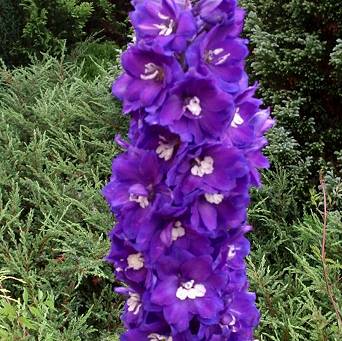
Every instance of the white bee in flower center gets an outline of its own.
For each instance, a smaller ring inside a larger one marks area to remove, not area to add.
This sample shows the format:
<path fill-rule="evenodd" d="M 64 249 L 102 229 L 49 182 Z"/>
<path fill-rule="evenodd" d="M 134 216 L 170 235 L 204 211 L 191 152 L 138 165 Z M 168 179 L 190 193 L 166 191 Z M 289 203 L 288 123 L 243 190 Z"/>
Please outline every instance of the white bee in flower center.
<path fill-rule="evenodd" d="M 149 202 L 147 197 L 145 196 L 138 195 L 134 194 L 130 194 L 129 199 L 129 201 L 138 203 L 139 204 L 141 208 L 145 208 L 149 206 Z"/>
<path fill-rule="evenodd" d="M 195 159 L 196 163 L 191 169 L 191 171 L 192 175 L 202 177 L 205 175 L 208 175 L 213 173 L 214 169 L 214 161 L 212 157 L 208 156 L 206 156 L 201 162 L 201 160 L 197 158 Z"/>
<path fill-rule="evenodd" d="M 206 55 L 207 60 L 209 63 L 213 63 L 216 66 L 223 65 L 221 64 L 225 63 L 230 56 L 230 53 L 228 53 L 221 55 L 225 50 L 222 48 L 218 48 L 216 49 L 207 51 L 207 57 Z"/>
<path fill-rule="evenodd" d="M 172 233 L 172 241 L 175 241 L 180 238 L 184 236 L 185 234 L 185 230 L 180 221 L 176 221 L 174 226 L 171 233 Z"/>
<path fill-rule="evenodd" d="M 137 315 L 138 314 L 140 309 L 142 305 L 140 299 L 140 295 L 136 293 L 129 293 L 130 296 L 128 300 L 127 299 L 128 311 L 134 313 L 132 314 Z"/>
<path fill-rule="evenodd" d="M 237 128 L 240 125 L 244 123 L 244 121 L 240 114 L 240 110 L 239 106 L 236 110 L 235 114 L 234 115 L 233 121 L 232 121 L 231 125 L 233 128 Z"/>
<path fill-rule="evenodd" d="M 195 284 L 195 280 L 192 280 L 181 284 L 181 286 L 177 289 L 176 293 L 176 297 L 181 300 L 186 300 L 187 298 L 192 299 L 192 300 L 200 297 L 204 297 L 206 293 L 206 289 L 204 285 L 202 284 Z"/>
<path fill-rule="evenodd" d="M 210 203 L 213 204 L 219 204 L 223 201 L 224 197 L 222 194 L 218 193 L 205 193 L 204 195 L 206 200 Z"/>
<path fill-rule="evenodd" d="M 237 251 L 238 251 L 242 248 L 238 247 L 234 246 L 236 245 L 229 245 L 229 249 L 227 257 L 228 260 L 232 260 L 236 255 Z"/>
<path fill-rule="evenodd" d="M 147 63 L 145 66 L 144 70 L 144 74 L 141 74 L 140 77 L 143 80 L 154 80 L 160 77 L 161 73 L 161 71 L 159 67 L 156 64 L 152 63 Z"/>
<path fill-rule="evenodd" d="M 158 153 L 159 158 L 166 160 L 164 161 L 168 161 L 172 158 L 174 151 L 175 145 L 171 143 L 171 144 L 166 142 L 168 141 L 162 136 L 159 136 L 160 140 L 158 143 L 159 143 L 159 145 L 156 150 L 157 155 Z"/>
<path fill-rule="evenodd" d="M 238 330 L 238 329 L 235 325 L 237 321 L 234 315 L 231 314 L 232 320 L 228 325 L 231 327 L 232 331 L 233 332 L 237 332 Z"/>
<path fill-rule="evenodd" d="M 172 336 L 166 337 L 168 336 L 164 336 L 156 333 L 152 333 L 148 335 L 148 337 L 149 341 L 173 341 L 173 340 Z"/>
<path fill-rule="evenodd" d="M 140 253 L 136 253 L 138 254 L 132 254 L 127 257 L 127 261 L 128 265 L 127 269 L 139 270 L 143 268 L 144 266 L 144 259 L 142 254 Z"/>
<path fill-rule="evenodd" d="M 159 18 L 163 20 L 164 22 L 161 24 L 154 24 L 153 26 L 160 30 L 159 33 L 159 35 L 164 36 L 168 36 L 172 34 L 174 30 L 175 26 L 175 21 L 167 16 L 161 13 L 158 13 Z"/>
<path fill-rule="evenodd" d="M 197 117 L 201 114 L 202 110 L 200 103 L 200 99 L 196 96 L 194 96 L 194 97 L 188 100 L 186 105 L 184 107 L 184 111 L 188 110 L 192 115 Z"/>

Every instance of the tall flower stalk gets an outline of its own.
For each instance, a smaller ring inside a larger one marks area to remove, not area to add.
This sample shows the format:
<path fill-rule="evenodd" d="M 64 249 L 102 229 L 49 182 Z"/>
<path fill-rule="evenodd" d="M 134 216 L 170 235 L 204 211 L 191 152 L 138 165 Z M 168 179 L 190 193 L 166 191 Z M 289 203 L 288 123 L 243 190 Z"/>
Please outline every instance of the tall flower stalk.
<path fill-rule="evenodd" d="M 261 109 L 262 101 L 254 97 L 257 85 L 249 86 L 244 66 L 248 52 L 247 41 L 239 37 L 243 26 L 244 11 L 237 6 L 236 0 L 133 0 L 135 9 L 130 15 L 138 41 L 122 54 L 123 73 L 113 85 L 113 94 L 123 101 L 123 111 L 131 116 L 129 143 L 121 141 L 126 151 L 113 161 L 112 176 L 103 193 L 118 223 L 110 233 L 111 247 L 107 260 L 114 265 L 116 278 L 126 285 L 116 290 L 127 297 L 122 319 L 126 330 L 121 339 L 128 341 L 232 340 L 237 341 L 253 340 L 253 331 L 259 321 L 259 313 L 255 305 L 255 294 L 249 292 L 245 263 L 250 247 L 245 235 L 251 229 L 246 222 L 250 186 L 260 186 L 259 169 L 268 167 L 268 162 L 261 152 L 267 142 L 263 134 L 274 124 L 267 109 Z"/>

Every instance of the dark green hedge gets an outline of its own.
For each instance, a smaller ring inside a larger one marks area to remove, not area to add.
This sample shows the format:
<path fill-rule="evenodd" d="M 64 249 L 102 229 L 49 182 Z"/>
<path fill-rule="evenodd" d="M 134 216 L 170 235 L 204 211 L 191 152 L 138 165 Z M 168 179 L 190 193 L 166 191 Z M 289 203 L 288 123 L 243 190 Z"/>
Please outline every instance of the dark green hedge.
<path fill-rule="evenodd" d="M 66 42 L 67 48 L 72 46 L 90 36 L 100 32 L 100 36 L 122 45 L 126 43 L 129 30 L 127 22 L 127 13 L 130 7 L 129 1 L 125 1 L 118 5 L 112 0 L 91 0 L 87 1 L 73 0 L 0 0 L 0 58 L 3 58 L 8 65 L 26 64 L 32 55 L 40 56 L 43 51 L 55 55 L 60 54 Z"/>
<path fill-rule="evenodd" d="M 48 56 L 28 67 L 10 70 L 0 67 L 0 302 L 0 340 L 34 340 L 55 341 L 108 340 L 116 340 L 121 326 L 119 319 L 121 300 L 111 292 L 114 281 L 111 267 L 103 261 L 109 246 L 106 234 L 113 224 L 113 220 L 101 195 L 101 191 L 110 173 L 111 158 L 120 151 L 113 142 L 113 134 L 127 131 L 126 119 L 120 114 L 120 106 L 112 100 L 109 89 L 111 79 L 118 74 L 117 68 L 103 68 L 97 63 L 92 66 L 80 52 L 84 51 L 87 55 L 94 46 L 85 46 L 74 53 L 76 59 L 68 62 Z M 97 79 L 89 79 L 88 72 L 96 69 Z M 9 290 L 3 297 L 4 289 Z"/>
<path fill-rule="evenodd" d="M 249 74 L 261 84 L 260 96 L 265 99 L 265 103 L 272 107 L 273 114 L 277 121 L 277 125 L 270 134 L 271 143 L 268 151 L 274 164 L 282 166 L 289 174 L 296 195 L 304 200 L 308 198 L 309 188 L 318 184 L 319 169 L 332 169 L 336 172 L 341 172 L 342 128 L 342 34 L 342 8 L 340 2 L 335 0 L 314 1 L 310 0 L 242 0 L 241 4 L 248 10 L 245 33 L 250 40 L 251 55 L 249 59 Z"/>

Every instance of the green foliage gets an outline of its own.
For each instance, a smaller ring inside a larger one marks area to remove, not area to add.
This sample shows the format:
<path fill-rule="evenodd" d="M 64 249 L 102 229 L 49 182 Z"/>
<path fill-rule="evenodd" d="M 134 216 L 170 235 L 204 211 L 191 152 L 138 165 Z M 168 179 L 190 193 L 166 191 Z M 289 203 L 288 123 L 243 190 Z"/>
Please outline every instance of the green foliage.
<path fill-rule="evenodd" d="M 17 54 L 16 50 L 17 48 L 16 43 L 20 38 L 21 31 L 22 25 L 19 7 L 16 4 L 16 0 L 0 0 L 0 57 L 7 61 L 11 60 L 14 64 L 19 62 L 17 59 Z"/>
<path fill-rule="evenodd" d="M 87 1 L 75 0 L 22 0 L 16 1 L 0 0 L 0 58 L 3 58 L 8 65 L 26 64 L 32 55 L 39 57 L 45 52 L 57 56 L 62 53 L 65 45 L 69 48 L 88 37 L 100 32 L 101 35 L 120 44 L 126 44 L 128 28 L 126 16 L 130 6 L 129 2 L 124 2 L 119 5 L 110 0 L 91 0 Z"/>
<path fill-rule="evenodd" d="M 71 57 L 72 61 L 79 64 L 83 64 L 82 67 L 82 75 L 89 79 L 93 79 L 98 76 L 99 68 L 110 68 L 120 57 L 121 50 L 115 47 L 116 46 L 109 42 L 102 42 L 91 40 L 87 41 L 79 44 L 71 53 Z"/>
<path fill-rule="evenodd" d="M 266 173 L 264 180 L 265 184 L 264 188 L 254 194 L 254 202 L 249 212 L 249 218 L 256 230 L 250 236 L 252 243 L 252 253 L 248 260 L 249 274 L 252 289 L 256 291 L 258 299 L 258 305 L 262 313 L 262 318 L 256 334 L 257 339 L 261 341 L 282 341 L 286 340 L 297 341 L 321 341 L 325 340 L 334 341 L 342 340 L 342 326 L 338 326 L 336 315 L 329 297 L 324 279 L 321 252 L 323 221 L 321 216 L 323 208 L 323 197 L 321 191 L 311 191 L 312 203 L 314 211 L 307 213 L 299 220 L 300 215 L 296 211 L 297 205 L 294 188 L 288 173 L 284 170 L 277 169 Z M 338 202 L 342 193 L 340 179 L 328 174 L 325 179 L 328 195 L 328 205 L 330 210 L 327 229 L 328 233 L 326 244 L 327 262 L 329 269 L 329 282 L 339 310 L 342 310 L 342 285 L 340 278 L 342 267 L 342 207 Z M 296 220 L 292 225 L 287 223 L 289 219 Z"/>
<path fill-rule="evenodd" d="M 126 123 L 119 114 L 120 108 L 112 99 L 109 93 L 110 80 L 118 73 L 116 69 L 109 70 L 97 65 L 97 78 L 88 80 L 84 76 L 83 63 L 71 63 L 45 56 L 43 62 L 37 62 L 29 67 L 9 71 L 4 68 L 0 69 L 0 189 L 0 267 L 7 276 L 2 282 L 0 288 L 6 290 L 0 301 L 0 340 L 25 340 L 115 340 L 120 329 L 119 316 L 121 300 L 112 293 L 113 279 L 111 267 L 103 261 L 109 247 L 106 235 L 113 222 L 100 191 L 110 172 L 111 159 L 118 151 L 112 140 L 114 132 L 125 131 Z"/>
<path fill-rule="evenodd" d="M 253 78 L 259 80 L 261 85 L 260 96 L 265 99 L 265 104 L 271 106 L 274 116 L 277 120 L 277 126 L 270 134 L 270 146 L 268 150 L 272 162 L 280 165 L 287 170 L 295 189 L 294 195 L 304 203 L 308 198 L 309 187 L 317 183 L 319 170 L 323 167 L 328 168 L 336 168 L 338 163 L 336 151 L 342 151 L 342 122 L 341 118 L 342 92 L 341 74 L 342 66 L 342 46 L 341 42 L 342 10 L 338 1 L 332 0 L 317 1 L 309 0 L 279 0 L 242 0 L 241 4 L 248 10 L 245 33 L 250 40 L 251 55 L 249 61 L 249 72 Z"/>

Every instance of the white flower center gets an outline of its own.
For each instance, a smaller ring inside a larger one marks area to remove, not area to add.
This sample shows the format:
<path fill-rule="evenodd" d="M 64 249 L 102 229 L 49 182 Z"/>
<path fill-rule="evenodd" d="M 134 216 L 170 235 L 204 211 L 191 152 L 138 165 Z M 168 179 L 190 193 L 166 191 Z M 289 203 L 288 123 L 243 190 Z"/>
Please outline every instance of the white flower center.
<path fill-rule="evenodd" d="M 182 283 L 180 287 L 177 289 L 176 293 L 176 297 L 181 300 L 185 300 L 188 298 L 193 300 L 199 297 L 204 297 L 206 293 L 206 289 L 204 285 L 202 284 L 195 284 L 194 280 L 192 280 L 185 283 Z"/>
<path fill-rule="evenodd" d="M 138 203 L 139 204 L 141 208 L 145 208 L 149 206 L 149 202 L 147 197 L 145 196 L 138 195 L 134 194 L 130 194 L 129 199 L 129 201 Z"/>
<path fill-rule="evenodd" d="M 156 333 L 152 333 L 148 335 L 148 339 L 151 341 L 173 341 L 173 340 L 172 336 L 166 337 L 168 336 L 164 336 Z"/>
<path fill-rule="evenodd" d="M 185 234 L 185 230 L 181 224 L 181 222 L 179 221 L 177 221 L 174 226 L 172 230 L 172 241 L 175 241 L 180 238 L 184 236 Z"/>
<path fill-rule="evenodd" d="M 232 332 L 237 332 L 238 330 L 238 328 L 234 325 L 236 324 L 236 320 L 235 316 L 231 314 L 232 320 L 228 325 L 233 328 L 231 328 L 232 330 Z"/>
<path fill-rule="evenodd" d="M 159 35 L 164 36 L 168 36 L 172 34 L 174 30 L 175 25 L 175 21 L 167 16 L 161 13 L 158 13 L 159 18 L 165 21 L 161 24 L 154 24 L 153 26 L 159 29 Z"/>
<path fill-rule="evenodd" d="M 201 162 L 197 157 L 195 160 L 197 164 L 194 165 L 191 169 L 191 171 L 192 175 L 202 177 L 205 175 L 208 175 L 213 173 L 214 169 L 213 164 L 214 166 L 214 161 L 212 157 L 208 156 L 205 157 Z"/>
<path fill-rule="evenodd" d="M 206 200 L 210 203 L 213 204 L 219 204 L 223 201 L 224 197 L 222 194 L 218 193 L 213 193 L 215 194 L 209 193 L 205 193 L 204 195 Z"/>
<path fill-rule="evenodd" d="M 160 73 L 160 69 L 156 64 L 152 63 L 148 63 L 145 65 L 144 74 L 141 74 L 140 77 L 143 80 L 153 80 L 159 77 Z"/>
<path fill-rule="evenodd" d="M 132 254 L 128 256 L 127 261 L 128 265 L 127 269 L 139 270 L 143 268 L 144 266 L 144 259 L 142 254 L 140 253 L 136 253 L 138 254 Z"/>
<path fill-rule="evenodd" d="M 229 249 L 227 257 L 228 260 L 232 260 L 236 255 L 237 251 L 241 249 L 239 247 L 235 247 L 235 245 L 229 245 Z"/>
<path fill-rule="evenodd" d="M 184 110 L 187 110 L 192 113 L 191 114 L 195 116 L 199 116 L 201 113 L 202 109 L 200 103 L 200 99 L 196 96 L 195 96 L 189 100 L 187 105 L 185 105 Z"/>
<path fill-rule="evenodd" d="M 159 158 L 166 160 L 164 161 L 168 161 L 172 158 L 174 150 L 174 144 L 167 143 L 165 138 L 161 136 L 159 136 L 160 140 L 159 142 L 159 146 L 157 147 L 156 152 L 158 154 Z"/>
<path fill-rule="evenodd" d="M 237 108 L 232 122 L 231 125 L 233 128 L 237 128 L 240 125 L 244 123 L 244 121 L 240 114 L 240 108 Z"/>
<path fill-rule="evenodd" d="M 225 54 L 221 55 L 224 50 L 223 48 L 216 48 L 218 49 L 210 50 L 207 53 L 207 61 L 211 63 L 214 62 L 214 65 L 218 66 L 226 62 L 226 60 L 230 57 L 230 53 Z"/>
<path fill-rule="evenodd" d="M 128 300 L 127 299 L 128 311 L 134 313 L 132 314 L 137 315 L 138 314 L 140 309 L 142 305 L 140 299 L 140 295 L 136 293 L 129 293 L 130 296 Z"/>

